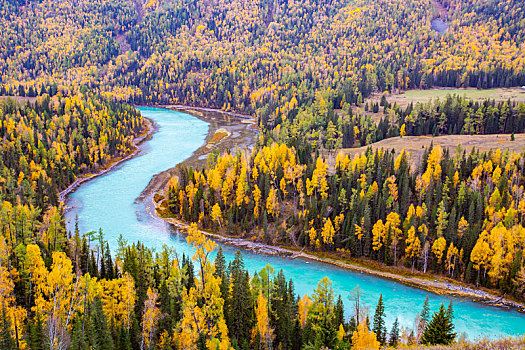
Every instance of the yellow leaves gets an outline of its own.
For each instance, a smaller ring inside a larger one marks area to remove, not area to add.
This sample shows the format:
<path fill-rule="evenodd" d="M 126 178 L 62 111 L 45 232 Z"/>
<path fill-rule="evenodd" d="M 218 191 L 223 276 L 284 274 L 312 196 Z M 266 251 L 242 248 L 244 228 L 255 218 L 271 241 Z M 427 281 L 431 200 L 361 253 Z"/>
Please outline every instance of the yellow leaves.
<path fill-rule="evenodd" d="M 316 161 L 316 166 L 313 172 L 312 177 L 310 184 L 312 187 L 312 189 L 318 190 L 322 198 L 327 198 L 328 194 L 327 195 L 328 186 L 327 179 L 326 179 L 328 167 L 327 163 L 319 156 Z M 308 180 L 307 182 L 307 191 L 308 189 Z"/>
<path fill-rule="evenodd" d="M 236 206 L 241 207 L 243 203 L 247 201 L 245 190 L 247 174 L 246 176 L 246 167 L 242 166 L 241 172 L 236 184 L 237 189 L 236 192 Z"/>
<path fill-rule="evenodd" d="M 406 135 L 406 124 L 403 124 L 400 129 L 400 136 L 402 137 Z"/>
<path fill-rule="evenodd" d="M 324 244 L 332 245 L 333 243 L 333 237 L 335 233 L 335 230 L 333 226 L 332 222 L 329 217 L 328 219 L 324 219 L 324 224 L 321 232 L 321 236 Z"/>
<path fill-rule="evenodd" d="M 188 231 L 187 241 L 196 251 L 193 256 L 193 260 L 198 262 L 198 268 L 200 281 L 196 278 L 195 283 L 196 287 L 192 287 L 186 292 L 182 293 L 183 311 L 182 320 L 177 330 L 176 337 L 179 343 L 180 348 L 189 349 L 197 349 L 196 344 L 201 332 L 205 334 L 207 346 L 218 347 L 221 349 L 226 349 L 230 346 L 223 311 L 224 301 L 221 296 L 221 292 L 219 287 L 220 281 L 219 277 L 214 276 L 215 267 L 211 263 L 208 258 L 209 254 L 214 250 L 217 244 L 212 241 L 207 239 L 197 228 L 196 224 L 192 224 Z"/>
<path fill-rule="evenodd" d="M 414 258 L 418 256 L 421 250 L 421 243 L 419 238 L 416 234 L 416 232 L 414 226 L 411 226 L 409 230 L 408 231 L 406 242 L 405 257 L 408 259 Z"/>
<path fill-rule="evenodd" d="M 188 235 L 186 239 L 187 241 L 196 251 L 193 256 L 193 259 L 202 262 L 206 262 L 208 255 L 217 247 L 217 243 L 211 240 L 206 238 L 204 234 L 198 229 L 196 224 L 192 223 L 188 229 Z"/>
<path fill-rule="evenodd" d="M 144 311 L 142 319 L 142 342 L 149 348 L 154 334 L 156 325 L 159 320 L 161 316 L 161 312 L 157 305 L 158 301 L 158 291 L 153 291 L 149 287 L 147 291 L 147 296 L 144 305 Z"/>
<path fill-rule="evenodd" d="M 486 269 L 490 258 L 491 250 L 489 245 L 486 239 L 487 233 L 485 230 L 480 236 L 472 250 L 470 259 L 472 262 L 475 269 L 479 271 L 482 267 Z"/>
<path fill-rule="evenodd" d="M 203 32 L 205 32 L 206 28 L 205 26 L 201 24 L 202 25 L 197 26 L 196 31 L 196 35 L 202 35 Z"/>
<path fill-rule="evenodd" d="M 458 224 L 458 231 L 457 231 L 459 239 L 460 237 L 461 239 L 463 235 L 467 229 L 468 229 L 469 225 L 466 219 L 462 216 Z"/>
<path fill-rule="evenodd" d="M 260 291 L 257 298 L 257 302 L 255 308 L 256 323 L 254 328 L 252 331 L 252 340 L 255 344 L 257 335 L 260 338 L 258 343 L 262 345 L 262 349 L 271 349 L 272 344 L 274 337 L 273 330 L 270 326 L 270 319 L 268 313 L 268 303 L 267 299 L 263 295 L 261 291 Z"/>
<path fill-rule="evenodd" d="M 354 224 L 355 228 L 355 235 L 356 235 L 358 240 L 361 240 L 363 236 L 362 230 L 362 226 L 360 226 L 356 224 Z"/>
<path fill-rule="evenodd" d="M 9 331 L 13 339 L 17 339 L 18 343 L 16 344 L 18 348 L 25 349 L 27 344 L 23 338 L 24 323 L 27 316 L 27 311 L 23 308 L 16 305 L 16 300 L 14 294 L 14 275 L 18 275 L 18 272 L 13 268 L 10 272 L 5 265 L 0 265 L 0 304 L 1 310 L 4 314 L 3 316 L 8 319 L 10 327 Z"/>
<path fill-rule="evenodd" d="M 306 319 L 308 311 L 309 308 L 312 303 L 307 293 L 298 301 L 298 316 L 300 324 L 303 329 L 306 324 Z"/>
<path fill-rule="evenodd" d="M 342 341 L 345 336 L 346 336 L 346 332 L 342 324 L 341 325 L 340 323 L 339 328 L 336 334 L 338 341 Z"/>
<path fill-rule="evenodd" d="M 17 182 L 18 184 L 19 186 L 25 177 L 24 173 L 21 171 L 20 171 Z"/>
<path fill-rule="evenodd" d="M 212 208 L 211 216 L 213 221 L 216 221 L 222 229 L 221 223 L 222 215 L 221 209 L 218 203 L 217 204 L 216 202 Z"/>
<path fill-rule="evenodd" d="M 29 274 L 32 282 L 35 286 L 37 293 L 41 293 L 44 291 L 42 289 L 46 281 L 48 272 L 46 268 L 43 260 L 41 254 L 40 249 L 37 245 L 33 244 L 28 244 L 26 250 L 25 267 Z"/>
<path fill-rule="evenodd" d="M 279 187 L 281 190 L 283 194 L 283 197 L 286 197 L 288 192 L 287 193 L 286 186 L 286 181 L 284 177 L 282 177 L 280 182 Z"/>
<path fill-rule="evenodd" d="M 266 209 L 268 214 L 273 216 L 274 217 L 278 217 L 279 215 L 279 201 L 276 189 L 272 187 L 269 192 L 268 197 L 266 201 Z"/>
<path fill-rule="evenodd" d="M 459 175 L 458 171 L 456 170 L 453 177 L 453 185 L 455 189 L 460 181 L 459 176 Z"/>
<path fill-rule="evenodd" d="M 439 264 L 441 264 L 442 259 L 444 251 L 446 248 L 446 242 L 445 238 L 441 237 L 439 237 L 439 238 L 435 240 L 432 246 L 432 251 L 435 256 L 436 256 L 438 265 Z"/>
<path fill-rule="evenodd" d="M 261 199 L 262 194 L 257 184 L 256 185 L 255 183 L 253 192 L 254 206 L 254 213 L 253 211 L 254 216 L 256 219 L 258 218 L 260 213 Z"/>
<path fill-rule="evenodd" d="M 361 350 L 380 349 L 380 344 L 376 337 L 375 333 L 369 331 L 367 326 L 365 322 L 361 322 L 358 326 L 356 332 L 355 330 L 352 336 L 352 348 Z"/>
<path fill-rule="evenodd" d="M 493 172 L 492 177 L 494 183 L 496 184 L 498 183 L 502 173 L 501 167 L 500 169 L 499 164 Z"/>
<path fill-rule="evenodd" d="M 393 175 L 388 178 L 387 177 L 386 183 L 388 187 L 388 192 L 390 196 L 389 199 L 389 203 L 393 203 L 397 202 L 398 198 L 398 190 L 396 182 L 396 177 Z"/>
<path fill-rule="evenodd" d="M 457 247 L 454 246 L 453 242 L 451 242 L 447 251 L 447 258 L 446 267 L 449 272 L 449 274 L 452 274 L 455 267 L 455 262 L 459 252 Z"/>
<path fill-rule="evenodd" d="M 200 332 L 206 330 L 206 319 L 203 311 L 197 304 L 197 297 L 195 288 L 191 288 L 188 293 L 183 294 L 183 302 L 184 308 L 182 312 L 182 319 L 178 334 L 179 347 L 182 349 L 197 349 L 196 345 Z"/>
<path fill-rule="evenodd" d="M 383 222 L 380 218 L 374 225 L 372 229 L 373 241 L 373 250 L 377 251 L 381 249 L 386 238 L 385 225 L 384 227 Z"/>
<path fill-rule="evenodd" d="M 309 231 L 308 230 L 310 244 L 313 246 L 315 245 L 315 243 L 317 236 L 317 232 L 315 228 L 313 227 L 311 227 Z"/>
<path fill-rule="evenodd" d="M 130 327 L 131 316 L 135 306 L 136 296 L 134 280 L 128 272 L 125 272 L 121 278 L 110 280 L 101 280 L 100 283 L 101 288 L 99 293 L 103 306 L 103 310 L 109 321 L 113 322 L 118 328 L 123 326 L 129 329 Z"/>

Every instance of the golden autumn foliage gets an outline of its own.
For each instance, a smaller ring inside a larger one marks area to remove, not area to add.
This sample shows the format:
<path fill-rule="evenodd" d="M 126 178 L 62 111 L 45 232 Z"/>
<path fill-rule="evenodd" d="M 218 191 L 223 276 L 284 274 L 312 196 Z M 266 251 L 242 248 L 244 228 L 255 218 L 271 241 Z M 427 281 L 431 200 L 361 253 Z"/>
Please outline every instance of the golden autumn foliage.
<path fill-rule="evenodd" d="M 353 333 L 352 338 L 352 344 L 354 349 L 380 349 L 380 344 L 376 337 L 375 333 L 369 331 L 365 323 L 358 324 L 357 330 Z"/>

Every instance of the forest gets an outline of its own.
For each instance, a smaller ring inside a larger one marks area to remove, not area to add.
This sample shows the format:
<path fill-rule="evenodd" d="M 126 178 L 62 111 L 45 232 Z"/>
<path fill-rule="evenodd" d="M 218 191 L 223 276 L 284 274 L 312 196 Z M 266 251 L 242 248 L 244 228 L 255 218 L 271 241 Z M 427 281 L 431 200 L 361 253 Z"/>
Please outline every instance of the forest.
<path fill-rule="evenodd" d="M 49 0 L 23 2 L 13 0 L 2 2 L 0 25 L 3 34 L 0 40 L 0 94 L 33 96 L 53 84 L 85 86 L 94 91 L 108 93 L 124 101 L 140 104 L 179 104 L 216 108 L 257 115 L 263 124 L 274 126 L 275 119 L 294 114 L 314 101 L 318 92 L 330 92 L 330 103 L 337 107 L 342 99 L 352 104 L 372 93 L 438 86 L 487 88 L 525 85 L 524 12 L 523 1 L 442 1 L 448 12 L 448 30 L 441 35 L 431 29 L 431 20 L 437 17 L 435 6 L 429 1 L 417 0 L 365 0 L 254 1 L 248 6 L 242 1 L 217 1 L 209 4 L 200 0 L 150 0 L 146 2 L 96 0 L 92 1 L 80 0 L 77 5 Z"/>
<path fill-rule="evenodd" d="M 62 97 L 60 93 L 51 98 L 47 93 L 30 102 L 19 103 L 10 99 L 0 102 L 3 144 L 2 153 L 2 192 L 0 246 L 0 349 L 216 349 L 268 349 L 273 348 L 300 349 L 306 346 L 340 348 L 378 348 L 381 344 L 394 346 L 399 343 L 450 344 L 455 338 L 452 304 L 434 311 L 425 303 L 413 329 L 401 328 L 398 323 L 386 326 L 384 317 L 388 304 L 380 298 L 372 320 L 368 307 L 360 300 L 361 290 L 355 289 L 354 318 L 346 318 L 341 297 L 335 296 L 329 278 L 322 279 L 310 295 L 297 296 L 293 282 L 270 266 L 250 275 L 239 251 L 232 262 L 226 262 L 220 248 L 213 262 L 211 255 L 218 245 L 204 236 L 194 224 L 185 239 L 196 249 L 193 256 L 179 256 L 176 251 L 166 246 L 156 253 L 139 242 L 130 245 L 122 236 L 113 255 L 102 232 L 65 232 L 62 203 L 57 202 L 58 191 L 64 189 L 75 177 L 97 170 L 115 157 L 129 153 L 132 147 L 131 139 L 143 131 L 145 121 L 133 107 L 86 94 Z"/>
<path fill-rule="evenodd" d="M 384 318 L 389 304 L 380 297 L 371 319 L 368 306 L 361 300 L 362 291 L 357 286 L 353 293 L 354 317 L 346 319 L 341 297 L 334 295 L 331 282 L 327 277 L 321 280 L 311 295 L 296 296 L 293 282 L 269 265 L 251 276 L 244 265 L 242 254 L 238 250 L 233 261 L 227 263 L 220 247 L 213 262 L 210 255 L 218 245 L 201 234 L 194 224 L 188 232 L 187 240 L 196 250 L 192 257 L 180 256 L 166 245 L 160 252 L 154 252 L 140 243 L 128 244 L 121 236 L 116 254 L 112 257 L 102 232 L 61 234 L 61 247 L 54 247 L 44 240 L 33 240 L 15 245 L 0 235 L 0 283 L 2 312 L 0 316 L 0 345 L 2 349 L 267 349 L 275 348 L 292 349 L 330 347 L 336 349 L 378 349 L 382 345 L 394 347 L 399 344 L 450 344 L 455 338 L 452 301 L 447 308 L 442 304 L 439 310 L 430 310 L 427 297 L 412 329 L 400 327 L 397 320 L 391 325 L 386 325 Z"/>
<path fill-rule="evenodd" d="M 145 121 L 133 107 L 87 93 L 74 94 L 60 91 L 52 97 L 45 93 L 31 101 L 18 102 L 12 99 L 0 101 L 2 121 L 2 174 L 0 250 L 0 349 L 269 349 L 273 348 L 296 349 L 326 346 L 339 349 L 380 347 L 401 344 L 450 344 L 456 337 L 452 304 L 430 311 L 427 299 L 412 329 L 401 327 L 397 321 L 391 325 L 384 324 L 389 303 L 380 298 L 374 312 L 361 299 L 362 291 L 356 286 L 353 302 L 354 310 L 345 310 L 340 296 L 335 295 L 329 278 L 322 279 L 310 295 L 297 296 L 292 281 L 270 266 L 252 274 L 245 268 L 242 255 L 239 251 L 233 261 L 227 262 L 220 248 L 212 260 L 217 244 L 204 236 L 194 224 L 187 234 L 187 242 L 196 249 L 193 256 L 181 256 L 167 246 L 157 253 L 139 242 L 130 244 L 121 236 L 118 247 L 112 253 L 102 231 L 81 233 L 77 227 L 73 232 L 66 232 L 62 205 L 57 194 L 79 176 L 95 172 L 122 155 L 129 154 L 133 147 L 132 139 L 144 131 Z"/>
<path fill-rule="evenodd" d="M 427 299 L 410 327 L 384 323 L 390 302 L 381 296 L 375 305 L 365 305 L 358 285 L 347 301 L 335 294 L 329 278 L 323 278 L 309 294 L 297 295 L 293 281 L 269 265 L 259 271 L 248 271 L 239 251 L 231 262 L 201 230 L 305 250 L 314 254 L 453 280 L 458 283 L 494 290 L 517 301 L 525 302 L 525 155 L 497 149 L 487 152 L 444 149 L 432 144 L 418 158 L 402 150 L 373 150 L 349 158 L 345 149 L 370 145 L 387 137 L 502 134 L 514 141 L 514 134 L 525 132 L 525 104 L 513 101 L 473 100 L 458 95 L 402 106 L 390 97 L 407 89 L 454 88 L 505 88 L 525 85 L 525 4 L 519 0 L 309 0 L 305 1 L 101 0 L 7 0 L 0 3 L 0 297 L 0 349 L 360 349 L 473 346 L 455 331 L 453 302 L 431 310 Z M 110 247 L 101 230 L 67 232 L 60 193 L 79 178 L 99 172 L 135 151 L 134 140 L 148 131 L 148 123 L 133 106 L 170 104 L 212 108 L 254 116 L 258 129 L 254 148 L 211 153 L 203 170 L 179 164 L 165 191 L 157 193 L 159 215 L 191 223 L 185 239 L 194 250 L 192 256 L 181 255 L 167 245 L 158 251 L 120 236 L 118 247 Z M 443 34 L 432 29 L 432 21 L 439 19 L 447 26 Z M 523 338 L 501 342 L 523 347 Z"/>
<path fill-rule="evenodd" d="M 253 150 L 225 153 L 209 160 L 208 169 L 200 171 L 180 165 L 178 175 L 172 178 L 167 196 L 161 205 L 161 214 L 197 223 L 203 228 L 247 238 L 254 237 L 258 240 L 277 245 L 283 244 L 295 247 L 305 247 L 315 252 L 331 252 L 340 257 L 365 258 L 392 266 L 402 266 L 425 273 L 432 272 L 477 285 L 497 288 L 520 299 L 524 298 L 525 269 L 522 256 L 525 243 L 525 158 L 520 154 L 499 151 L 465 153 L 459 146 L 456 155 L 438 146 L 427 148 L 418 164 L 407 153 L 372 149 L 352 159 L 340 152 L 332 168 L 321 155 L 314 159 L 309 152 L 300 154 L 292 147 L 274 142 Z"/>

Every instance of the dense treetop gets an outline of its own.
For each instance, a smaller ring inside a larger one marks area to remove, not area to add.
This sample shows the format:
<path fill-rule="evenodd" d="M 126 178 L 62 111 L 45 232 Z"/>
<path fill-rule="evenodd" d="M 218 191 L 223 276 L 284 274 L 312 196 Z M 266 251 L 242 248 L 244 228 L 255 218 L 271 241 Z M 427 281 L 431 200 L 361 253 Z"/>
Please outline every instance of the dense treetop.
<path fill-rule="evenodd" d="M 2 7 L 0 54 L 1 82 L 7 94 L 37 94 L 41 86 L 56 82 L 86 86 L 111 93 L 124 100 L 142 103 L 178 103 L 219 108 L 257 114 L 263 122 L 297 113 L 297 108 L 314 102 L 317 92 L 334 91 L 327 103 L 338 107 L 341 100 L 353 102 L 374 92 L 435 86 L 478 87 L 482 88 L 525 84 L 523 33 L 523 3 L 519 1 L 457 1 L 444 3 L 449 15 L 448 29 L 443 35 L 431 30 L 431 20 L 439 16 L 429 0 L 366 0 L 255 1 L 248 3 L 239 0 L 206 2 L 198 0 L 150 1 L 144 3 L 121 0 L 117 2 L 83 0 L 75 3 L 44 0 L 27 2 L 3 2 Z"/>

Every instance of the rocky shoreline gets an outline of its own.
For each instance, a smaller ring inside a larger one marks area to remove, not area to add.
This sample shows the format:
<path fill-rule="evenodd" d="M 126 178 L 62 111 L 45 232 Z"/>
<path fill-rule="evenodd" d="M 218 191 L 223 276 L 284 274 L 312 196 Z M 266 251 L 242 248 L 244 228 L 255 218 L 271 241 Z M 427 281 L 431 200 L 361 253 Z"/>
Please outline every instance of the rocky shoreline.
<path fill-rule="evenodd" d="M 507 299 L 503 296 L 499 296 L 485 291 L 438 279 L 431 280 L 418 277 L 408 277 L 393 273 L 377 270 L 367 267 L 344 262 L 329 258 L 323 258 L 304 251 L 296 251 L 292 249 L 271 245 L 236 237 L 230 237 L 207 231 L 200 230 L 203 234 L 217 242 L 257 254 L 272 256 L 277 256 L 292 259 L 300 259 L 333 265 L 344 269 L 372 275 L 382 278 L 392 280 L 416 288 L 422 289 L 440 295 L 451 296 L 465 298 L 475 302 L 480 302 L 486 305 L 516 310 L 525 314 L 525 305 Z M 163 218 L 156 214 L 160 218 L 174 227 L 183 232 L 189 228 L 189 224 L 183 222 L 174 218 Z M 155 202 L 153 202 L 153 208 L 155 208 Z"/>

